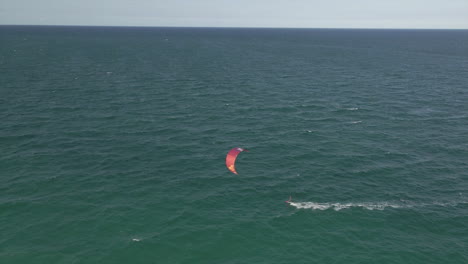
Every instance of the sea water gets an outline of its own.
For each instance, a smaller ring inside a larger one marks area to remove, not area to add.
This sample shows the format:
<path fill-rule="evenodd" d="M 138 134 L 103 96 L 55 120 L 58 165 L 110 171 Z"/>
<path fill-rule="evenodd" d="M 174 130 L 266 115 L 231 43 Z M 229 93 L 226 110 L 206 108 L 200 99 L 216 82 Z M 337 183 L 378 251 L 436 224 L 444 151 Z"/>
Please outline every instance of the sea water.
<path fill-rule="evenodd" d="M 376 30 L 177 28 L 47 27 L 1 26 L 0 36 L 0 263 L 258 263 L 468 263 L 468 30 Z M 250 150 L 239 154 L 236 165 L 239 176 L 229 172 L 223 163 L 227 152 L 235 146 Z M 291 195 L 292 203 L 284 203 Z"/>

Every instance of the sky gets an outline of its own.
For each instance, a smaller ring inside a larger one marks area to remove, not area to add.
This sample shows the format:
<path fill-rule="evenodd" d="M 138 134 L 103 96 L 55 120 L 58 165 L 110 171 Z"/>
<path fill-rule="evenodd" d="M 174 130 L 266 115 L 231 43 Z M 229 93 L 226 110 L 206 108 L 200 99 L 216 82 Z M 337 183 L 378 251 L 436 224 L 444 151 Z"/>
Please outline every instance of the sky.
<path fill-rule="evenodd" d="M 165 26 L 188 27 L 267 27 L 290 28 L 389 28 L 468 29 L 468 0 L 0 0 L 0 25 L 72 25 L 117 26 Z"/>

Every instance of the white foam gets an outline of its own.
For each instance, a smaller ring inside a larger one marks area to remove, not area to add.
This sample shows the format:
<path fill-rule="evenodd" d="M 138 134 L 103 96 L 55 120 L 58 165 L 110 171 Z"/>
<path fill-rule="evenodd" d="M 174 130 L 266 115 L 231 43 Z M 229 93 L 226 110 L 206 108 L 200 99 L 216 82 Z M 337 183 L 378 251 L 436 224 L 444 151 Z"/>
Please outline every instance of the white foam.
<path fill-rule="evenodd" d="M 354 207 L 360 207 L 369 210 L 383 210 L 388 207 L 391 208 L 396 208 L 409 207 L 402 205 L 385 202 L 370 203 L 366 202 L 362 203 L 327 203 L 305 202 L 291 202 L 290 205 L 300 209 L 324 210 L 331 209 L 338 211 L 344 209 L 348 209 Z"/>
<path fill-rule="evenodd" d="M 332 203 L 303 202 L 293 202 L 289 203 L 290 205 L 300 209 L 325 210 L 330 209 L 337 211 L 344 209 L 355 208 L 361 208 L 369 210 L 383 210 L 387 208 L 409 208 L 432 207 L 456 207 L 462 205 L 468 204 L 468 200 L 449 201 L 443 202 L 439 201 L 435 201 L 427 203 L 418 203 L 402 200 L 399 202 L 375 202 L 339 203 L 340 202 Z"/>
<path fill-rule="evenodd" d="M 351 107 L 353 108 L 346 108 L 346 110 L 353 111 L 360 109 L 356 107 Z"/>

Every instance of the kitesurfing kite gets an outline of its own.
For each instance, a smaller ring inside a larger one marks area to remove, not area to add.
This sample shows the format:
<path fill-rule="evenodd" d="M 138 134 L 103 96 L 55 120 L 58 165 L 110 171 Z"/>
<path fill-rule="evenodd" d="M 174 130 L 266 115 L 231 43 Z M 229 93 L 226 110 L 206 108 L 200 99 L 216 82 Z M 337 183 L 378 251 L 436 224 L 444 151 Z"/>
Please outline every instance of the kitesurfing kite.
<path fill-rule="evenodd" d="M 235 169 L 235 163 L 236 159 L 240 152 L 246 151 L 248 151 L 242 148 L 232 148 L 228 153 L 226 157 L 226 166 L 228 169 L 230 171 L 235 174 L 238 174 Z"/>

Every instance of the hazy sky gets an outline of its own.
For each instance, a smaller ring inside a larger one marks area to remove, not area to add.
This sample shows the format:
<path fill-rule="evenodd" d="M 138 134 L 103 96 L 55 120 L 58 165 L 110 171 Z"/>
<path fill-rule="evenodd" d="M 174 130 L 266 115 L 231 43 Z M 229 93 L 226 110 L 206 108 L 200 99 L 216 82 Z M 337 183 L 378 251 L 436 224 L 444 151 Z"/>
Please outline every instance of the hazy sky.
<path fill-rule="evenodd" d="M 298 27 L 321 28 L 441 28 L 468 29 L 468 0 L 0 0 L 0 24 L 57 25 L 104 25 L 137 26 L 240 27 Z"/>

